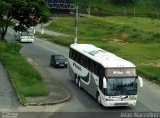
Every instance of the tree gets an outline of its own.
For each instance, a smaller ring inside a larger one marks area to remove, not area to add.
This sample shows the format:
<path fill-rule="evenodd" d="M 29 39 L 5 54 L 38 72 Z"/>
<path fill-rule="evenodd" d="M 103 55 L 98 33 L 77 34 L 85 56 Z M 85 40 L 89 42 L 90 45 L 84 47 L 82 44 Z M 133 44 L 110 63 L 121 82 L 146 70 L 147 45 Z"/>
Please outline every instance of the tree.
<path fill-rule="evenodd" d="M 156 1 L 154 1 L 153 5 L 154 5 L 157 17 L 158 19 L 159 16 L 160 7 L 159 9 L 160 4 L 160 1 L 158 0 Z"/>
<path fill-rule="evenodd" d="M 87 5 L 87 11 L 90 18 L 91 11 L 91 8 L 93 4 L 93 1 L 91 0 L 84 0 L 85 5 Z"/>
<path fill-rule="evenodd" d="M 4 40 L 4 38 L 6 34 L 8 27 L 11 23 L 11 20 L 14 19 L 18 21 L 19 21 L 20 26 L 23 27 L 29 28 L 30 26 L 34 26 L 38 24 L 40 22 L 46 22 L 51 14 L 47 5 L 45 1 L 43 0 L 0 0 L 0 34 L 0 39 Z M 14 28 L 17 30 L 18 30 L 18 28 Z"/>
<path fill-rule="evenodd" d="M 0 36 L 1 34 L 0 40 L 1 38 L 4 39 L 5 33 L 7 30 L 9 24 L 12 18 L 8 16 L 11 16 L 8 14 L 11 14 L 7 11 L 10 11 L 12 7 L 11 4 L 8 3 L 4 1 L 0 0 L 0 9 L 1 7 L 0 12 Z"/>

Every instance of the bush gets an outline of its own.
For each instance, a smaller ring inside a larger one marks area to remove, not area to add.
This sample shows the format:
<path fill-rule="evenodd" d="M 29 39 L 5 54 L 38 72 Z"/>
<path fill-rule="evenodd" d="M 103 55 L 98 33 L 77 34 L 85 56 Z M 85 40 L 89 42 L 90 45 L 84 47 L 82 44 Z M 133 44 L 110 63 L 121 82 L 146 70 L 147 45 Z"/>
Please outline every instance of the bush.
<path fill-rule="evenodd" d="M 6 48 L 6 42 L 2 41 L 0 41 L 0 51 L 4 51 Z"/>
<path fill-rule="evenodd" d="M 154 38 L 160 38 L 160 32 L 155 32 L 152 34 Z"/>
<path fill-rule="evenodd" d="M 24 103 L 26 102 L 25 99 L 26 101 L 25 97 L 32 96 L 30 97 L 39 96 L 44 96 L 48 95 L 49 92 L 47 87 L 46 86 L 42 81 L 42 78 L 37 70 L 36 70 L 29 64 L 28 63 L 25 59 L 25 58 L 20 55 L 19 52 L 22 47 L 19 43 L 15 42 L 3 43 L 5 42 L 0 42 L 0 59 L 8 72 L 9 76 L 9 80 L 10 78 L 13 82 L 15 86 L 14 86 L 16 91 L 17 91 L 20 96 L 22 100 L 21 102 Z"/>
<path fill-rule="evenodd" d="M 19 52 L 22 47 L 23 46 L 16 42 L 9 42 L 7 45 L 7 49 L 6 47 L 7 52 L 12 53 L 10 54 L 15 54 L 19 53 Z"/>

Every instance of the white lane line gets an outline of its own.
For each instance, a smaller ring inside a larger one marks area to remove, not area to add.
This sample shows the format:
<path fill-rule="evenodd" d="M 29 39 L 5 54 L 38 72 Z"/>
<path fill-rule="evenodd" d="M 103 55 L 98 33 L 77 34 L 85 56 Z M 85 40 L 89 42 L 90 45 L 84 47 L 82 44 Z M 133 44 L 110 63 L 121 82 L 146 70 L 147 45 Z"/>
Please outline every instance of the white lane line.
<path fill-rule="evenodd" d="M 50 52 L 54 52 L 53 49 L 47 47 L 42 45 L 37 42 L 33 43 L 41 47 L 46 49 L 47 50 L 52 51 Z"/>

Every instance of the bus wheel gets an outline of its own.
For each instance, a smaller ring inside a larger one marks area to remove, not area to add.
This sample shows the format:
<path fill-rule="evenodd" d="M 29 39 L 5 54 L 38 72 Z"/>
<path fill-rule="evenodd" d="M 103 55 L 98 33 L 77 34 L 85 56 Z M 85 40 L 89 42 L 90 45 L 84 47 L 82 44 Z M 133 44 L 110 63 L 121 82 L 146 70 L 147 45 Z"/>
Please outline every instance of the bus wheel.
<path fill-rule="evenodd" d="M 78 87 L 81 88 L 81 83 L 79 78 L 78 81 Z"/>
<path fill-rule="evenodd" d="M 96 98 L 97 101 L 100 105 L 101 103 L 101 101 L 99 93 L 97 93 Z"/>
<path fill-rule="evenodd" d="M 75 75 L 75 82 L 78 86 L 78 77 L 79 76 Z"/>

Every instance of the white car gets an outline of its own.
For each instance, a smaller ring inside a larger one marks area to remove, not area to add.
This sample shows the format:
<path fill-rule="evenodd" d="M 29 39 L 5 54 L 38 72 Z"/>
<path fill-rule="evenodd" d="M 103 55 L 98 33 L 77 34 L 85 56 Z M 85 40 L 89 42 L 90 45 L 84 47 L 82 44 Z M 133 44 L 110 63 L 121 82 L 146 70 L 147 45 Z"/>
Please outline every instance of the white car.
<path fill-rule="evenodd" d="M 34 41 L 34 37 L 33 33 L 25 31 L 20 32 L 20 31 L 16 32 L 15 33 L 15 39 L 21 42 L 33 42 Z"/>

